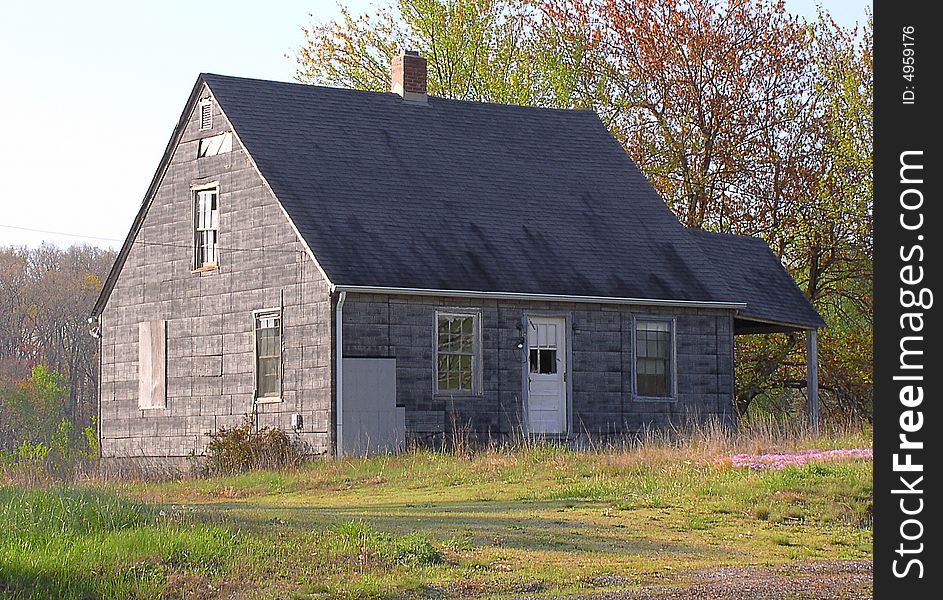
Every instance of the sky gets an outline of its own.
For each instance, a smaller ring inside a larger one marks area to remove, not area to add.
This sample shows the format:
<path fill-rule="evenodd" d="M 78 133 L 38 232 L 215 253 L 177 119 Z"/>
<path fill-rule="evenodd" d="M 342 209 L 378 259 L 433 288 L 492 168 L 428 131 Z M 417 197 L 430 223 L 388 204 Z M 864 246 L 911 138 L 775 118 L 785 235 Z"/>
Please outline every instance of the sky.
<path fill-rule="evenodd" d="M 266 2 L 204 0 L 145 2 L 98 0 L 48 2 L 41 0 L 5 0 L 0 22 L 0 246 L 87 243 L 117 248 L 126 235 L 199 72 L 209 72 L 291 82 L 296 70 L 294 54 L 303 41 L 302 27 L 314 21 L 328 21 L 340 15 L 336 0 L 270 0 Z M 869 1 L 824 2 L 839 24 L 848 26 L 864 20 Z M 813 0 L 786 0 L 789 11 L 813 18 L 818 3 Z M 358 15 L 379 0 L 340 0 Z"/>

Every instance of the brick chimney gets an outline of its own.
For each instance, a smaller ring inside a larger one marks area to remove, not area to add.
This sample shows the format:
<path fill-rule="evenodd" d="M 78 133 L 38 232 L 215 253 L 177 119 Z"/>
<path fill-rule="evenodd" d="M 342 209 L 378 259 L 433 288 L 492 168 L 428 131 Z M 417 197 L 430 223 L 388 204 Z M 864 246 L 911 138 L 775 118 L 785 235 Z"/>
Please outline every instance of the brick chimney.
<path fill-rule="evenodd" d="M 391 91 L 401 96 L 405 100 L 420 103 L 427 103 L 427 60 L 414 51 L 405 51 L 404 53 L 394 57 L 391 64 L 392 76 Z"/>

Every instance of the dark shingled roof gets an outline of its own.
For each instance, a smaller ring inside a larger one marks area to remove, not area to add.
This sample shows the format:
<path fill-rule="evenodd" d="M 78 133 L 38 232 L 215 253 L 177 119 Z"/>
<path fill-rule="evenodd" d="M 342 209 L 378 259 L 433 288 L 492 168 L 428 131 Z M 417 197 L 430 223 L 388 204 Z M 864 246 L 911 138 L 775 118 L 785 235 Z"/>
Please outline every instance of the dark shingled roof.
<path fill-rule="evenodd" d="M 202 75 L 237 134 L 334 285 L 348 285 L 700 301 L 736 301 L 713 265 L 701 258 L 699 248 L 593 111 L 545 109 L 430 98 L 427 105 L 405 102 L 397 95 L 210 75 Z"/>
<path fill-rule="evenodd" d="M 205 81 L 265 179 L 334 285 L 391 288 L 748 304 L 737 315 L 741 331 L 745 319 L 802 328 L 825 325 L 766 244 L 759 239 L 694 232 L 682 226 L 594 112 L 535 108 L 429 98 L 427 105 L 407 102 L 397 95 L 203 74 L 197 81 L 138 214 L 92 313 L 101 314 L 202 86 Z"/>
<path fill-rule="evenodd" d="M 764 240 L 752 237 L 708 232 L 697 230 L 688 230 L 708 258 L 719 268 L 723 270 L 725 282 L 736 298 L 748 304 L 738 312 L 738 318 L 780 324 L 808 327 L 824 327 L 825 323 Z"/>

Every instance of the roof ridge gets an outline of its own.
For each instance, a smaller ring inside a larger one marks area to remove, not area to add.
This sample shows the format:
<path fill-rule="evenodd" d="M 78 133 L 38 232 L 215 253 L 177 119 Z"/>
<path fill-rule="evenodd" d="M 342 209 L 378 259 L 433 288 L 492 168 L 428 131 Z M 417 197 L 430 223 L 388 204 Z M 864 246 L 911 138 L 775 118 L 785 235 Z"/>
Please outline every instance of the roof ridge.
<path fill-rule="evenodd" d="M 398 94 L 387 92 L 306 83 L 295 81 L 282 81 L 270 79 L 236 76 L 214 73 L 202 72 L 199 76 L 209 82 L 213 79 L 223 79 L 283 86 L 288 86 L 298 89 L 310 89 L 333 93 L 366 95 L 378 97 L 387 97 L 397 100 L 401 100 Z M 550 111 L 568 113 L 586 113 L 598 116 L 597 112 L 591 108 L 569 108 L 514 104 L 437 96 L 429 94 L 428 99 L 431 104 L 448 103 L 463 104 L 473 106 L 480 106 L 497 107 L 531 111 Z"/>

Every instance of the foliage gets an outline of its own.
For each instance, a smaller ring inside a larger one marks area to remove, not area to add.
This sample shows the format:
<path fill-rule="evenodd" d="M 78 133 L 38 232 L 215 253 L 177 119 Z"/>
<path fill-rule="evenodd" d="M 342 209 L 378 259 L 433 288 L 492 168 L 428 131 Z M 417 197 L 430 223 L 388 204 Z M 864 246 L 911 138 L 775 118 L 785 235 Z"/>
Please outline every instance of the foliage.
<path fill-rule="evenodd" d="M 768 0 L 757 2 L 738 0 L 722 4 L 701 0 L 688 1 L 674 0 L 548 0 L 541 5 L 554 24 L 573 39 L 598 40 L 596 53 L 586 67 L 607 74 L 607 95 L 601 108 L 613 131 L 685 225 L 697 228 L 726 229 L 732 222 L 753 216 L 755 204 L 767 201 L 774 157 L 786 141 L 771 132 L 782 131 L 801 109 L 804 80 L 799 75 L 806 66 L 806 32 L 800 20 L 786 12 L 783 4 Z"/>
<path fill-rule="evenodd" d="M 0 401 L 6 407 L 10 389 L 29 377 L 31 369 L 37 365 L 45 365 L 48 371 L 62 374 L 55 384 L 65 387 L 66 397 L 47 421 L 55 426 L 63 416 L 73 421 L 80 427 L 88 426 L 97 409 L 98 366 L 97 361 L 98 342 L 88 334 L 87 319 L 115 255 L 113 251 L 85 245 L 64 249 L 51 245 L 44 245 L 37 248 L 0 247 L 0 322 Z M 9 414 L 0 414 L 0 448 L 9 448 L 20 441 L 19 437 L 11 437 Z"/>
<path fill-rule="evenodd" d="M 513 104 L 551 106 L 569 106 L 594 93 L 592 82 L 582 81 L 579 67 L 586 55 L 586 49 L 577 44 L 565 43 L 552 30 L 542 26 L 543 16 L 528 0 L 398 0 L 378 9 L 375 14 L 355 17 L 343 6 L 340 20 L 316 24 L 304 29 L 305 43 L 299 50 L 297 80 L 307 83 L 322 84 L 386 92 L 391 88 L 389 65 L 393 56 L 405 50 L 418 50 L 428 61 L 428 85 L 430 94 L 442 97 Z"/>
<path fill-rule="evenodd" d="M 94 420 L 80 432 L 76 432 L 75 424 L 66 415 L 68 391 L 61 376 L 42 365 L 33 368 L 29 377 L 10 386 L 0 387 L 0 430 L 4 444 L 0 448 L 0 464 L 6 477 L 13 479 L 44 479 L 50 477 L 66 477 L 85 464 L 98 458 L 98 446 Z"/>
<path fill-rule="evenodd" d="M 279 469 L 297 466 L 303 462 L 306 452 L 303 444 L 299 439 L 294 439 L 282 429 L 265 427 L 256 429 L 251 419 L 247 418 L 242 425 L 229 428 L 222 428 L 215 432 L 208 434 L 210 438 L 202 464 L 203 472 L 209 475 L 229 475 L 252 470 L 267 469 Z"/>
<path fill-rule="evenodd" d="M 839 27 L 823 8 L 812 22 L 793 16 L 776 0 L 734 0 L 723 3 L 693 0 L 400 0 L 380 8 L 375 16 L 354 17 L 346 10 L 341 20 L 305 29 L 305 43 L 298 55 L 300 81 L 383 91 L 389 90 L 389 60 L 399 49 L 416 49 L 429 59 L 430 94 L 477 100 L 596 110 L 679 218 L 686 226 L 764 237 L 829 325 L 820 338 L 820 389 L 825 417 L 871 418 L 872 267 L 872 25 L 870 17 L 860 30 Z M 740 336 L 737 341 L 737 407 L 744 416 L 752 410 L 791 415 L 803 409 L 804 345 L 798 335 Z"/>
<path fill-rule="evenodd" d="M 65 417 L 68 398 L 68 391 L 61 376 L 44 365 L 34 366 L 27 379 L 0 387 L 0 440 L 4 440 L 0 448 L 9 447 L 20 440 L 39 441 L 49 441 L 56 434 L 60 423 Z"/>

